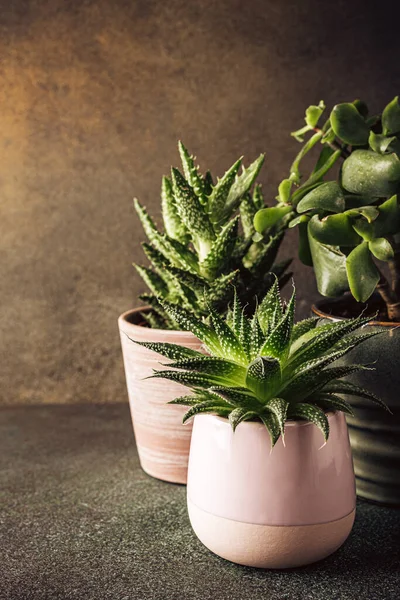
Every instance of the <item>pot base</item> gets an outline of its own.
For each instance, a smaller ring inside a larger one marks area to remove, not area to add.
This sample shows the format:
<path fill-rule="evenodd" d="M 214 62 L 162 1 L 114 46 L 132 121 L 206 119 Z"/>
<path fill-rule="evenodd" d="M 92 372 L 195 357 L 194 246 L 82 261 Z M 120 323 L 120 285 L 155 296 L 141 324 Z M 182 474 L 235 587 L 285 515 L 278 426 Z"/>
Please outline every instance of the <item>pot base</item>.
<path fill-rule="evenodd" d="M 275 569 L 283 569 L 303 566 L 325 558 L 334 552 L 344 543 L 351 531 L 355 516 L 355 510 L 343 518 L 323 524 L 292 526 L 273 526 L 253 524 L 232 520 L 216 516 L 199 508 L 188 499 L 188 509 L 190 521 L 194 531 L 202 543 L 210 550 L 221 557 L 235 563 L 251 567 Z"/>

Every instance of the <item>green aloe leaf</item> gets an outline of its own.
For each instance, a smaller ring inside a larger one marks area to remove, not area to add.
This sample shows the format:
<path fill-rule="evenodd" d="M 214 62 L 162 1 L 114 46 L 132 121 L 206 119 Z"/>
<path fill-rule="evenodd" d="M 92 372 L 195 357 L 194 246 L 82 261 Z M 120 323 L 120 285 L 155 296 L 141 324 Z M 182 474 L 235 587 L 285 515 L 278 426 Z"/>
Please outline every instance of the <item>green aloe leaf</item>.
<path fill-rule="evenodd" d="M 219 396 L 231 405 L 239 407 L 246 407 L 249 409 L 259 411 L 263 406 L 257 398 L 251 393 L 249 389 L 245 388 L 236 388 L 221 386 L 215 386 L 209 389 L 211 391 Z"/>
<path fill-rule="evenodd" d="M 268 356 L 260 356 L 251 362 L 247 370 L 246 383 L 246 387 L 253 391 L 257 397 L 266 400 L 275 394 L 275 392 L 279 386 L 281 379 L 281 367 L 278 359 Z"/>
<path fill-rule="evenodd" d="M 342 213 L 345 209 L 345 199 L 342 190 L 337 182 L 332 181 L 324 183 L 311 191 L 301 199 L 297 206 L 297 213 L 303 213 L 312 210 L 324 211 L 336 213 Z"/>
<path fill-rule="evenodd" d="M 388 135 L 400 133 L 400 108 L 397 95 L 384 109 L 382 115 L 382 120 L 383 134 Z"/>
<path fill-rule="evenodd" d="M 189 238 L 188 233 L 178 214 L 173 193 L 171 181 L 167 177 L 163 177 L 162 180 L 161 199 L 162 213 L 165 230 L 168 236 L 179 241 L 180 242 L 185 244 L 189 242 Z"/>
<path fill-rule="evenodd" d="M 316 327 L 320 320 L 320 317 L 310 317 L 300 321 L 294 325 L 292 333 L 291 342 L 292 344 L 297 340 L 303 336 L 310 331 L 313 331 Z"/>
<path fill-rule="evenodd" d="M 235 408 L 229 415 L 229 421 L 232 427 L 233 431 L 235 431 L 238 425 L 243 421 L 249 420 L 253 418 L 257 417 L 257 413 L 240 408 Z"/>
<path fill-rule="evenodd" d="M 293 418 L 301 418 L 311 422 L 319 428 L 324 436 L 324 440 L 327 441 L 329 434 L 329 422 L 323 410 L 322 410 L 317 407 L 307 403 L 297 403 L 289 407 L 288 416 Z"/>
<path fill-rule="evenodd" d="M 236 284 L 239 278 L 240 273 L 238 269 L 227 274 L 221 276 L 212 283 L 205 296 L 205 304 L 209 304 L 213 307 L 220 304 L 226 306 L 230 301 L 233 296 Z"/>
<path fill-rule="evenodd" d="M 337 136 L 347 144 L 354 146 L 362 146 L 368 143 L 368 139 L 370 130 L 365 121 L 355 106 L 350 103 L 343 103 L 335 106 L 332 111 L 330 117 L 331 126 Z"/>
<path fill-rule="evenodd" d="M 190 387 L 202 387 L 207 389 L 213 386 L 223 385 L 225 382 L 224 378 L 205 373 L 189 372 L 184 372 L 172 370 L 162 370 L 164 371 L 154 370 L 154 374 L 148 377 L 148 379 L 155 378 L 160 378 L 169 380 Z"/>
<path fill-rule="evenodd" d="M 174 195 L 176 200 L 176 205 L 178 213 L 182 221 L 192 236 L 202 241 L 212 241 L 214 238 L 214 230 L 208 217 L 193 189 L 181 174 L 178 169 L 173 168 L 171 177 Z"/>
<path fill-rule="evenodd" d="M 313 400 L 317 405 L 325 411 L 341 411 L 351 416 L 354 416 L 354 412 L 350 404 L 346 401 L 335 394 L 331 393 L 326 393 L 320 392 Z"/>
<path fill-rule="evenodd" d="M 194 372 L 211 374 L 226 379 L 227 383 L 243 386 L 246 379 L 246 369 L 238 364 L 219 357 L 199 356 L 182 358 L 168 365 L 170 368 L 183 369 Z"/>
<path fill-rule="evenodd" d="M 245 240 L 247 240 L 252 237 L 255 232 L 254 225 L 254 217 L 257 210 L 250 196 L 246 195 L 242 200 L 239 207 L 240 217 L 243 233 Z"/>
<path fill-rule="evenodd" d="M 271 447 L 273 448 L 280 437 L 281 431 L 279 424 L 277 419 L 273 413 L 269 412 L 269 414 L 265 413 L 258 416 L 267 429 L 269 433 L 271 441 Z"/>
<path fill-rule="evenodd" d="M 378 270 L 372 259 L 371 252 L 370 253 L 368 242 L 362 242 L 351 251 L 346 260 L 346 269 L 351 293 L 358 302 L 366 302 L 375 290 L 380 279 L 380 275 Z"/>
<path fill-rule="evenodd" d="M 195 406 L 201 403 L 201 401 L 198 396 L 190 395 L 185 395 L 174 399 L 174 400 L 168 402 L 168 404 L 172 404 L 186 406 Z"/>
<path fill-rule="evenodd" d="M 219 356 L 221 351 L 221 347 L 216 333 L 209 327 L 200 320 L 195 317 L 187 310 L 179 306 L 164 301 L 161 302 L 162 306 L 167 313 L 183 330 L 192 332 L 196 336 L 214 353 Z"/>
<path fill-rule="evenodd" d="M 200 271 L 208 277 L 213 277 L 223 270 L 229 262 L 237 240 L 238 227 L 239 217 L 236 217 L 226 224 L 212 244 L 207 255 L 200 264 Z"/>
<path fill-rule="evenodd" d="M 262 330 L 258 320 L 257 314 L 255 313 L 251 320 L 250 346 L 249 351 L 251 360 L 255 359 L 259 353 L 259 349 L 262 347 L 265 341 L 265 337 Z"/>
<path fill-rule="evenodd" d="M 290 348 L 290 341 L 294 322 L 295 302 L 295 292 L 294 290 L 285 312 L 278 324 L 271 332 L 260 350 L 260 354 L 274 357 L 285 360 Z"/>
<path fill-rule="evenodd" d="M 221 351 L 225 357 L 236 361 L 241 364 L 247 364 L 247 356 L 240 342 L 225 321 L 214 310 L 210 309 L 210 316 L 212 325 L 214 329 L 215 333 L 218 338 Z"/>
<path fill-rule="evenodd" d="M 329 393 L 344 394 L 358 397 L 367 399 L 378 405 L 383 408 L 389 412 L 391 412 L 389 408 L 384 401 L 372 392 L 348 381 L 331 381 L 328 385 L 323 388 L 323 390 Z"/>
<path fill-rule="evenodd" d="M 231 409 L 226 407 L 217 405 L 212 401 L 208 401 L 196 405 L 189 409 L 185 414 L 183 418 L 183 423 L 185 423 L 191 418 L 198 414 L 205 413 L 216 414 L 220 416 L 227 416 L 231 413 Z"/>
<path fill-rule="evenodd" d="M 233 185 L 241 164 L 243 163 L 241 158 L 232 165 L 232 166 L 216 184 L 213 188 L 208 200 L 208 209 L 211 221 L 216 224 L 219 224 L 223 217 L 227 202 L 229 193 Z"/>
<path fill-rule="evenodd" d="M 382 237 L 383 238 L 376 238 L 370 241 L 368 245 L 370 252 L 378 259 L 384 261 L 388 261 L 394 258 L 394 251 L 390 243 L 387 239 Z"/>
<path fill-rule="evenodd" d="M 175 344 L 170 343 L 152 342 L 141 342 L 133 339 L 128 336 L 131 341 L 142 346 L 167 358 L 175 361 L 193 358 L 194 359 L 204 357 L 201 353 L 191 349 Z"/>
<path fill-rule="evenodd" d="M 278 279 L 275 277 L 275 281 L 259 306 L 257 312 L 259 323 L 264 334 L 267 335 L 274 329 L 282 318 L 283 313 L 279 289 Z"/>
<path fill-rule="evenodd" d="M 197 168 L 194 163 L 195 157 L 191 156 L 190 154 L 181 141 L 179 141 L 178 146 L 182 164 L 184 171 L 185 177 L 187 181 L 199 199 L 200 203 L 204 205 L 207 201 L 205 191 L 203 178 L 199 173 Z"/>
<path fill-rule="evenodd" d="M 280 431 L 283 436 L 284 433 L 285 423 L 287 419 L 287 415 L 289 406 L 289 403 L 285 399 L 276 397 L 268 402 L 267 407 L 274 415 L 279 425 Z"/>
<path fill-rule="evenodd" d="M 147 286 L 152 292 L 154 295 L 163 297 L 168 294 L 168 287 L 162 278 L 154 271 L 146 267 L 133 263 L 133 265 Z"/>
<path fill-rule="evenodd" d="M 237 176 L 229 192 L 224 213 L 227 218 L 237 207 L 241 199 L 251 188 L 262 167 L 265 158 L 262 153 L 249 167 L 243 169 L 241 174 Z"/>
<path fill-rule="evenodd" d="M 367 196 L 388 198 L 394 194 L 399 190 L 400 180 L 400 158 L 395 154 L 382 155 L 370 150 L 356 150 L 343 162 L 341 175 L 342 184 L 345 189 L 354 194 Z"/>

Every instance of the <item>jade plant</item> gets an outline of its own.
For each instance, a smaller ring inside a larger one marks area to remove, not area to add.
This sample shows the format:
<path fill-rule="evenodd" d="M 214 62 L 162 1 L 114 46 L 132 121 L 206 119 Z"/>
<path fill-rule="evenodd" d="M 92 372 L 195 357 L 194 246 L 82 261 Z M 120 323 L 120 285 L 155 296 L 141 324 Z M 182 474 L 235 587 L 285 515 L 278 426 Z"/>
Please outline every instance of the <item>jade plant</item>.
<path fill-rule="evenodd" d="M 161 200 L 164 231 L 159 231 L 144 207 L 135 199 L 135 207 L 148 239 L 142 246 L 151 266 L 134 265 L 150 290 L 140 298 L 154 310 L 142 314 L 151 327 L 176 329 L 179 324 L 163 306 L 160 299 L 183 307 L 199 318 L 207 318 L 209 306 L 220 312 L 225 310 L 233 295 L 234 286 L 242 302 L 253 311 L 255 295 L 264 293 L 272 285 L 271 272 L 278 276 L 283 284 L 290 275 L 286 271 L 290 260 L 273 266 L 284 232 L 282 222 L 268 229 L 263 239 L 253 240 L 255 232 L 253 222 L 255 214 L 264 204 L 261 186 L 254 184 L 264 160 L 263 154 L 239 173 L 243 159 L 237 160 L 221 179 L 214 181 L 209 171 L 203 176 L 183 144 L 179 142 L 179 150 L 184 173 L 172 167 L 171 176 L 162 178 Z"/>
<path fill-rule="evenodd" d="M 283 434 L 287 419 L 305 419 L 319 426 L 326 441 L 329 435 L 329 421 L 325 412 L 332 410 L 353 414 L 351 406 L 341 395 L 352 395 L 368 399 L 386 408 L 382 400 L 369 391 L 341 378 L 368 367 L 358 364 L 332 365 L 359 344 L 380 333 L 370 330 L 354 333 L 370 320 L 364 317 L 318 326 L 318 318 L 309 318 L 294 324 L 295 291 L 285 309 L 282 304 L 277 279 L 272 286 L 251 318 L 246 315 L 236 294 L 231 308 L 224 319 L 210 307 L 210 324 L 207 325 L 185 309 L 167 302 L 162 302 L 163 308 L 181 328 L 192 332 L 203 342 L 208 355 L 173 344 L 144 342 L 140 344 L 171 360 L 167 370 L 155 371 L 153 376 L 175 381 L 192 389 L 194 393 L 177 398 L 171 403 L 189 406 L 184 421 L 200 413 L 211 413 L 228 418 L 234 430 L 242 421 L 259 420 L 267 427 L 273 446 Z"/>
<path fill-rule="evenodd" d="M 326 119 L 324 102 L 308 108 L 305 116 L 306 125 L 292 134 L 303 145 L 291 166 L 289 177 L 281 182 L 276 206 L 258 211 L 255 220 L 256 230 L 261 233 L 278 224 L 283 218 L 299 230 L 299 257 L 305 265 L 313 266 L 319 291 L 323 296 L 336 297 L 349 290 L 357 302 L 366 302 L 376 289 L 381 296 L 384 309 L 382 313 L 391 320 L 400 321 L 400 209 L 398 195 L 400 191 L 400 107 L 396 96 L 384 109 L 382 114 L 369 116 L 367 105 L 359 100 L 336 105 Z M 320 151 L 314 167 L 304 178 L 300 169 L 307 154 L 319 145 Z"/>

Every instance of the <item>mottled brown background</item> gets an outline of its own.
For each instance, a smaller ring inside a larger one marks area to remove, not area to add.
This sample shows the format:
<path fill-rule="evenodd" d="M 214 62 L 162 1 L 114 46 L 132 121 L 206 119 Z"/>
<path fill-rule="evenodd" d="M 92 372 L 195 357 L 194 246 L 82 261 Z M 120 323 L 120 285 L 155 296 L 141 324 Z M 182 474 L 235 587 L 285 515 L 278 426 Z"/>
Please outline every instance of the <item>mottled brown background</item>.
<path fill-rule="evenodd" d="M 304 107 L 323 98 L 329 103 L 361 96 L 369 100 L 375 110 L 399 91 L 400 75 L 397 22 L 388 2 L 331 2 L 280 0 L 195 0 L 23 1 L 0 0 L 0 174 L 1 206 L 0 270 L 1 292 L 0 333 L 1 403 L 116 402 L 126 398 L 116 323 L 117 314 L 133 306 L 142 287 L 130 264 L 139 258 L 142 235 L 132 210 L 131 199 L 136 194 L 153 211 L 158 212 L 160 176 L 177 160 L 176 139 L 182 138 L 203 164 L 220 174 L 242 152 L 250 162 L 260 151 L 267 151 L 267 162 L 262 177 L 270 196 L 297 148 L 287 133 L 301 124 Z M 297 283 L 301 298 L 299 312 L 304 314 L 315 293 L 312 272 L 298 268 Z M 283 255 L 295 252 L 295 237 L 287 239 Z"/>

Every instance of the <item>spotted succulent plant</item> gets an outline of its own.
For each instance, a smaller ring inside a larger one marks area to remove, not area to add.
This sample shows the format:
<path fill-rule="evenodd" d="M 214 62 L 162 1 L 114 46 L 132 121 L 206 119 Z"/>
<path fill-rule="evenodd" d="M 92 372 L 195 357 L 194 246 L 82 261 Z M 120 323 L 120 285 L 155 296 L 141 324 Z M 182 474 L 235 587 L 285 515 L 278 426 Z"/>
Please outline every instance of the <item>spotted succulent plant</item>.
<path fill-rule="evenodd" d="M 264 160 L 263 154 L 239 174 L 242 160 L 237 160 L 221 179 L 215 183 L 209 171 L 203 177 L 195 165 L 194 160 L 182 143 L 178 143 L 184 174 L 174 167 L 171 172 L 171 178 L 163 177 L 161 195 L 164 232 L 160 232 L 143 206 L 135 198 L 135 207 L 149 241 L 142 246 L 151 266 L 134 265 L 151 292 L 142 295 L 141 299 L 153 308 L 152 312 L 143 315 L 152 327 L 177 328 L 179 324 L 171 313 L 162 306 L 160 299 L 182 306 L 199 318 L 207 317 L 209 306 L 223 313 L 232 298 L 235 286 L 240 299 L 253 310 L 255 294 L 264 294 L 272 284 L 271 272 L 278 276 L 283 284 L 291 274 L 285 273 L 290 260 L 273 266 L 283 236 L 284 226 L 270 227 L 258 241 L 252 240 L 255 233 L 253 220 L 257 210 L 265 206 L 260 185 L 255 185 L 252 194 L 250 192 Z"/>
<path fill-rule="evenodd" d="M 283 433 L 287 419 L 306 419 L 319 427 L 325 439 L 329 437 L 329 422 L 325 411 L 338 410 L 353 415 L 352 406 L 340 395 L 345 394 L 366 398 L 386 408 L 385 403 L 371 392 L 341 378 L 368 367 L 356 364 L 333 364 L 359 344 L 381 332 L 366 330 L 356 333 L 370 319 L 361 317 L 336 323 L 318 324 L 318 318 L 309 318 L 294 324 L 295 291 L 284 310 L 281 301 L 278 284 L 276 280 L 250 320 L 245 314 L 236 294 L 232 308 L 224 320 L 210 307 L 210 325 L 206 324 L 181 307 L 163 301 L 163 308 L 183 329 L 192 331 L 204 344 L 209 356 L 173 344 L 155 343 L 141 343 L 146 347 L 159 353 L 171 360 L 168 370 L 156 371 L 153 376 L 178 382 L 192 389 L 194 394 L 176 398 L 173 403 L 190 407 L 184 417 L 184 422 L 199 413 L 212 413 L 228 418 L 234 430 L 244 420 L 261 420 L 269 431 L 273 446 Z"/>

